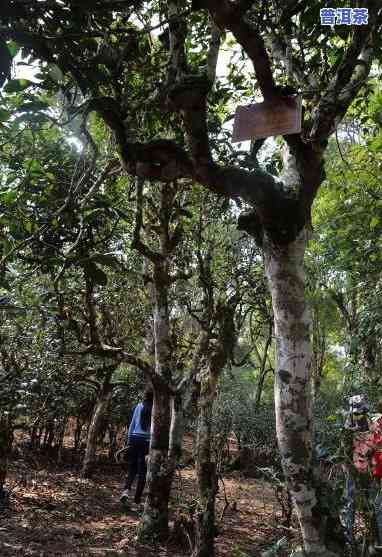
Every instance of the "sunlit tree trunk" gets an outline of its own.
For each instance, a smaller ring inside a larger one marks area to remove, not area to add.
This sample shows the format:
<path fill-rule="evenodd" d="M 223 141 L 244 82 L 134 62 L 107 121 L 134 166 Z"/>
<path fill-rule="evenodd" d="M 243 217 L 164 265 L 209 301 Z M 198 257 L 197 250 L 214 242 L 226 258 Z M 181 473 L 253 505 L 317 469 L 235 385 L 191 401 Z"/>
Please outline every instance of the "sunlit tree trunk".
<path fill-rule="evenodd" d="M 112 391 L 111 378 L 112 374 L 108 373 L 104 380 L 102 385 L 99 391 L 90 424 L 88 429 L 86 449 L 81 473 L 82 477 L 87 478 L 91 477 L 96 459 L 97 439 L 102 421 L 102 420 L 105 415 Z"/>
<path fill-rule="evenodd" d="M 277 246 L 265 240 L 264 249 L 265 267 L 271 293 L 275 324 L 276 350 L 275 401 L 277 437 L 286 481 L 294 501 L 303 537 L 305 553 L 308 557 L 328 556 L 333 555 L 326 548 L 323 538 L 323 517 L 320 512 L 314 485 L 312 455 L 311 361 L 312 355 L 310 336 L 311 319 L 304 292 L 305 282 L 303 263 L 308 234 L 304 229 L 294 241 L 285 246 Z"/>

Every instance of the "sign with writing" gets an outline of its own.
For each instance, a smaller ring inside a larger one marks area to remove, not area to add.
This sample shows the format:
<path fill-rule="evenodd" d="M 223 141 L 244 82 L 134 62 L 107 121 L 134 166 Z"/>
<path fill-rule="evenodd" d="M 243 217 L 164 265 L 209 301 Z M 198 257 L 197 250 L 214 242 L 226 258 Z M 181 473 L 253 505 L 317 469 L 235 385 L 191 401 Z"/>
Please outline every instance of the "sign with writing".
<path fill-rule="evenodd" d="M 238 106 L 236 110 L 233 129 L 233 136 L 232 141 L 235 142 L 265 138 L 272 136 L 295 134 L 301 132 L 301 96 L 296 96 L 292 97 L 285 97 L 276 101 L 268 101 L 245 106 Z"/>

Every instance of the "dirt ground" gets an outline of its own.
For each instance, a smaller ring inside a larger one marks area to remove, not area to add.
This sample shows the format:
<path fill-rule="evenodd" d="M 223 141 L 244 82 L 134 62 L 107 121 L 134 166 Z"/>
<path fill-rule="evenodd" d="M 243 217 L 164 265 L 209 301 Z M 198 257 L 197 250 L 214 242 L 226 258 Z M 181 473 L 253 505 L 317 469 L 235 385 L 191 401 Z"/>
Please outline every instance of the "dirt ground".
<path fill-rule="evenodd" d="M 155 547 L 138 545 L 135 538 L 139 515 L 137 511 L 124 512 L 121 508 L 119 498 L 124 473 L 118 465 L 99 465 L 93 480 L 82 480 L 78 472 L 68 468 L 49 465 L 39 466 L 35 461 L 32 466 L 16 460 L 11 466 L 8 483 L 11 494 L 10 507 L 0 515 L 0 556 L 5 557 L 27 556 L 40 557 L 67 557 L 114 556 L 119 555 L 129 557 L 182 557 L 189 554 L 187 546 L 182 549 L 171 537 L 165 545 Z M 216 557 L 260 557 L 263 551 L 289 532 L 280 525 L 280 510 L 271 487 L 265 481 L 242 478 L 238 472 L 224 478 L 224 486 L 220 484 L 217 509 L 217 517 L 219 524 L 219 534 L 216 540 Z M 186 509 L 196 494 L 195 473 L 191 466 L 177 472 L 171 506 L 173 513 L 180 508 Z M 277 552 L 280 557 L 287 554 Z"/>

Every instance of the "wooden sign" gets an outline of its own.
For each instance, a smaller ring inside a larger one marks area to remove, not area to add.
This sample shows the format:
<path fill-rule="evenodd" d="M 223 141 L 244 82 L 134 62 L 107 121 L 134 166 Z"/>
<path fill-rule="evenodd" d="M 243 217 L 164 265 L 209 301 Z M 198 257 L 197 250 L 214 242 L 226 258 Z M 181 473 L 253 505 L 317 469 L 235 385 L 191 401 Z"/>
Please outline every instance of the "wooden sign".
<path fill-rule="evenodd" d="M 294 96 L 275 101 L 259 103 L 246 106 L 238 106 L 236 110 L 233 129 L 233 142 L 265 138 L 272 136 L 293 134 L 301 132 L 301 96 Z"/>

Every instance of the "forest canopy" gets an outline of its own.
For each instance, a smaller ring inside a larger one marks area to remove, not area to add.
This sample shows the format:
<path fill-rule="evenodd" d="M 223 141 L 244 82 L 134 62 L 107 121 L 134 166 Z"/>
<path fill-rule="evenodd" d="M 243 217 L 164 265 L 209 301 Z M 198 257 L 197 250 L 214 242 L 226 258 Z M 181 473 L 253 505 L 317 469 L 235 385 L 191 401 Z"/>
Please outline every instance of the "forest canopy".
<path fill-rule="evenodd" d="M 21 437 L 28 437 L 31 451 L 55 451 L 55 459 L 64 459 L 70 429 L 74 454 L 81 457 L 81 477 L 94 477 L 101 440 L 109 433 L 109 457 L 113 459 L 138 398 L 149 384 L 154 393 L 146 500 L 137 531 L 139 541 L 168 540 L 171 514 L 170 496 L 186 438 L 193 436 L 197 500 L 179 524 L 193 557 L 214 556 L 216 533 L 216 500 L 220 476 L 230 466 L 246 467 L 256 455 L 255 473 L 273 463 L 288 500 L 293 502 L 304 554 L 310 557 L 344 555 L 345 542 L 340 504 L 327 505 L 329 491 L 335 500 L 337 485 L 322 482 L 317 470 L 317 445 L 336 453 L 342 444 L 346 398 L 363 392 L 374 407 L 380 397 L 381 357 L 382 99 L 380 80 L 382 9 L 378 0 L 339 2 L 332 8 L 320 1 L 247 1 L 4 0 L 0 8 L 0 378 L 0 486 L 5 494 L 7 471 Z M 236 107 L 262 102 L 275 110 L 292 99 L 302 100 L 301 132 L 243 143 L 232 143 L 232 129 Z M 240 456 L 232 460 L 225 452 L 234 439 Z"/>

